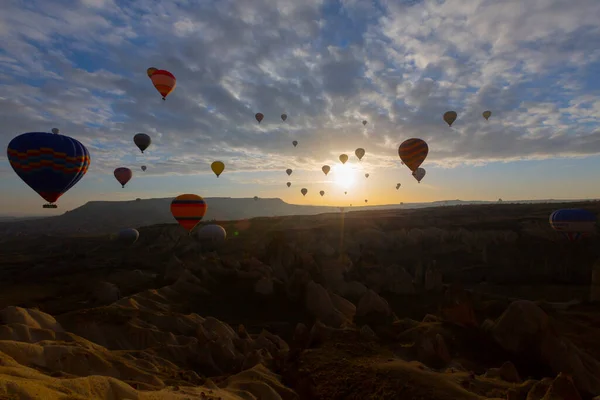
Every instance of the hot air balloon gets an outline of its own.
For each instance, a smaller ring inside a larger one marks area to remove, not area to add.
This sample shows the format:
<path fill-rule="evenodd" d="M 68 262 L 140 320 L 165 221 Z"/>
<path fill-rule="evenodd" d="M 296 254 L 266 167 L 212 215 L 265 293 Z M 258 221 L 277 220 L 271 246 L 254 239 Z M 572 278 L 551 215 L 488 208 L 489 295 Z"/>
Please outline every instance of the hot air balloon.
<path fill-rule="evenodd" d="M 412 138 L 404 141 L 399 147 L 398 152 L 399 156 L 404 164 L 413 172 L 421 165 L 427 156 L 428 152 L 428 146 L 426 142 L 421 139 L 416 138 Z"/>
<path fill-rule="evenodd" d="M 397 191 L 401 186 L 401 184 L 399 183 L 397 183 L 396 187 Z"/>
<path fill-rule="evenodd" d="M 365 199 L 365 203 L 368 203 L 368 201 L 369 200 Z"/>
<path fill-rule="evenodd" d="M 339 157 L 339 158 L 343 165 L 344 164 L 347 162 L 348 158 L 349 157 L 345 154 L 341 154 Z"/>
<path fill-rule="evenodd" d="M 135 135 L 134 134 L 133 140 L 135 145 L 140 149 L 142 153 L 148 148 L 151 143 L 151 139 L 150 136 L 144 133 L 139 133 Z"/>
<path fill-rule="evenodd" d="M 287 119 L 287 113 L 286 115 L 285 113 L 281 115 L 281 119 L 284 121 L 288 120 Z"/>
<path fill-rule="evenodd" d="M 325 192 L 322 190 L 319 192 L 321 196 L 324 196 Z"/>
<path fill-rule="evenodd" d="M 549 220 L 551 227 L 556 231 L 560 233 L 570 241 L 575 241 L 587 236 L 588 236 L 596 231 L 596 221 L 597 219 L 595 214 L 585 209 L 560 209 L 555 211 L 550 215 Z"/>
<path fill-rule="evenodd" d="M 347 195 L 347 191 L 345 191 L 344 194 Z"/>
<path fill-rule="evenodd" d="M 130 168 L 120 167 L 114 170 L 114 175 L 118 182 L 122 184 L 122 188 L 124 188 L 128 181 L 132 178 L 133 174 Z"/>
<path fill-rule="evenodd" d="M 136 198 L 136 202 L 137 202 L 141 201 L 141 198 Z"/>
<path fill-rule="evenodd" d="M 225 167 L 224 163 L 220 161 L 216 161 L 211 164 L 211 168 L 214 173 L 215 173 L 218 178 L 223 171 L 224 171 Z"/>
<path fill-rule="evenodd" d="M 139 237 L 139 233 L 140 232 L 135 229 L 131 228 L 121 229 L 115 236 L 114 234 L 114 240 L 115 240 L 122 244 L 132 245 L 133 244 L 137 241 Z"/>
<path fill-rule="evenodd" d="M 365 154 L 365 150 L 362 148 L 358 148 L 355 150 L 355 154 L 359 160 L 360 161 Z"/>
<path fill-rule="evenodd" d="M 264 116 L 262 113 L 256 113 L 255 115 L 255 119 L 258 121 L 259 125 L 262 120 L 263 120 Z"/>
<path fill-rule="evenodd" d="M 369 173 L 366 173 L 365 176 L 367 178 L 370 176 Z"/>
<path fill-rule="evenodd" d="M 84 176 L 90 166 L 90 156 L 88 151 L 82 143 L 68 136 L 44 132 L 29 132 L 17 136 L 10 141 L 7 148 L 7 155 L 11 166 L 17 175 L 30 187 L 49 203 L 42 206 L 46 208 L 57 208 L 55 202 Z"/>
<path fill-rule="evenodd" d="M 254 196 L 254 200 L 257 201 L 258 201 L 259 197 L 258 196 Z"/>
<path fill-rule="evenodd" d="M 202 197 L 194 194 L 182 194 L 172 200 L 170 208 L 173 216 L 181 226 L 189 232 L 200 222 L 206 213 L 207 209 L 207 205 Z"/>
<path fill-rule="evenodd" d="M 415 179 L 420 183 L 421 179 L 422 180 L 426 174 L 426 170 L 422 168 L 417 168 L 412 174 Z"/>
<path fill-rule="evenodd" d="M 325 164 L 322 168 L 322 170 L 326 176 L 330 171 L 330 166 L 326 165 Z"/>
<path fill-rule="evenodd" d="M 175 89 L 176 85 L 176 79 L 173 74 L 166 70 L 155 70 L 150 77 L 154 86 L 161 95 L 163 100 L 166 100 L 167 95 Z"/>
<path fill-rule="evenodd" d="M 487 110 L 482 113 L 482 116 L 487 120 L 488 120 L 492 113 L 490 112 L 492 111 Z"/>
<path fill-rule="evenodd" d="M 295 148 L 298 144 L 298 143 L 295 139 L 292 143 Z"/>
<path fill-rule="evenodd" d="M 59 134 L 60 130 L 57 128 L 52 128 L 51 132 L 54 134 Z"/>
<path fill-rule="evenodd" d="M 287 182 L 287 187 L 290 187 L 291 186 L 291 182 Z"/>
<path fill-rule="evenodd" d="M 147 167 L 144 165 L 145 166 L 141 166 L 142 171 L 146 171 Z"/>
<path fill-rule="evenodd" d="M 450 126 L 452 126 L 452 125 L 457 118 L 457 113 L 454 111 L 447 111 L 443 116 L 444 121 Z"/>
<path fill-rule="evenodd" d="M 308 192 L 306 188 L 302 188 L 301 191 L 301 192 L 303 195 L 304 197 L 307 193 Z"/>
<path fill-rule="evenodd" d="M 362 122 L 363 126 L 366 126 L 367 122 L 368 121 L 364 120 Z"/>
<path fill-rule="evenodd" d="M 225 230 L 222 226 L 215 224 L 203 225 L 202 228 L 198 229 L 196 235 L 200 242 L 204 242 L 213 243 L 217 243 L 225 241 L 227 235 Z"/>
<path fill-rule="evenodd" d="M 292 173 L 293 172 L 292 169 L 286 169 L 286 172 L 289 177 Z"/>
<path fill-rule="evenodd" d="M 147 69 L 147 74 L 149 78 L 157 71 L 158 71 L 158 69 L 154 67 L 151 67 Z"/>

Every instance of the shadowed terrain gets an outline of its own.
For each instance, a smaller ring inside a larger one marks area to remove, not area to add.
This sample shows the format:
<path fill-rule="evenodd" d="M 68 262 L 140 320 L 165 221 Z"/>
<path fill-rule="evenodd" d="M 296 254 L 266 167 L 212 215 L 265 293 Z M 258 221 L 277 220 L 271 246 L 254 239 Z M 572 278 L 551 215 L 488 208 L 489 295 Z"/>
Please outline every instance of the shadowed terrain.
<path fill-rule="evenodd" d="M 283 399 L 591 399 L 600 394 L 600 305 L 589 301 L 593 266 L 600 253 L 600 237 L 594 236 L 571 244 L 549 228 L 548 215 L 559 207 L 579 207 L 600 213 L 599 202 L 559 204 L 490 204 L 403 210 L 371 210 L 301 216 L 278 216 L 217 222 L 229 232 L 227 242 L 207 247 L 174 223 L 139 227 L 140 239 L 129 247 L 98 234 L 5 236 L 0 245 L 0 398 L 105 398 L 156 399 L 160 398 Z M 94 202 L 55 219 L 93 215 Z M 115 202 L 115 219 L 125 218 L 127 208 Z M 167 199 L 156 199 L 163 202 L 165 222 L 171 222 Z"/>

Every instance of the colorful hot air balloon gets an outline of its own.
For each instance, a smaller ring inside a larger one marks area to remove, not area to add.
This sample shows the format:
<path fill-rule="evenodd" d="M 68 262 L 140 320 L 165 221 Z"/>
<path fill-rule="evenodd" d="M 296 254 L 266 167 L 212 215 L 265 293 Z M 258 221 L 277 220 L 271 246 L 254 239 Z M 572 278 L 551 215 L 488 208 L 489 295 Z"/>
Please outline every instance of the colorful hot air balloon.
<path fill-rule="evenodd" d="M 369 173 L 366 173 L 365 176 L 367 178 L 370 176 Z"/>
<path fill-rule="evenodd" d="M 166 100 L 166 96 L 174 90 L 176 86 L 176 79 L 173 74 L 166 70 L 155 70 L 150 77 L 154 86 L 161 95 L 163 100 Z"/>
<path fill-rule="evenodd" d="M 289 177 L 292 173 L 293 172 L 292 169 L 286 169 L 286 172 Z"/>
<path fill-rule="evenodd" d="M 360 161 L 365 154 L 365 150 L 362 148 L 358 148 L 355 150 L 355 154 L 359 160 Z"/>
<path fill-rule="evenodd" d="M 422 168 L 417 168 L 412 174 L 414 178 L 418 181 L 419 184 L 426 174 L 426 170 Z"/>
<path fill-rule="evenodd" d="M 285 122 L 287 119 L 287 113 L 286 115 L 285 113 L 281 115 L 281 119 Z"/>
<path fill-rule="evenodd" d="M 287 182 L 287 187 L 290 187 L 291 186 L 291 182 Z"/>
<path fill-rule="evenodd" d="M 556 231 L 560 233 L 570 241 L 575 241 L 587 236 L 588 236 L 596 231 L 596 221 L 597 219 L 595 214 L 585 209 L 560 209 L 555 211 L 550 215 L 549 220 L 551 227 Z"/>
<path fill-rule="evenodd" d="M 321 196 L 324 196 L 325 192 L 322 190 L 319 192 Z"/>
<path fill-rule="evenodd" d="M 56 208 L 55 202 L 84 176 L 90 166 L 90 156 L 88 151 L 82 143 L 68 136 L 44 132 L 30 132 L 19 135 L 12 139 L 7 148 L 7 155 L 11 166 L 17 175 L 30 187 L 49 203 L 42 207 L 46 208 Z"/>
<path fill-rule="evenodd" d="M 298 144 L 298 141 L 294 140 L 292 143 L 295 148 Z"/>
<path fill-rule="evenodd" d="M 258 121 L 259 125 L 262 120 L 263 120 L 264 116 L 262 113 L 256 113 L 255 115 L 255 119 Z"/>
<path fill-rule="evenodd" d="M 189 232 L 200 222 L 206 213 L 207 209 L 207 205 L 202 197 L 194 194 L 182 194 L 172 200 L 170 208 L 173 216 L 181 226 Z"/>
<path fill-rule="evenodd" d="M 398 153 L 402 161 L 410 170 L 414 172 L 423 162 L 426 158 L 428 153 L 428 146 L 426 142 L 421 139 L 416 138 L 412 138 L 406 140 L 399 146 Z"/>
<path fill-rule="evenodd" d="M 142 153 L 148 148 L 151 143 L 151 139 L 150 136 L 144 133 L 139 133 L 135 135 L 134 134 L 133 140 L 135 145 L 140 149 Z"/>
<path fill-rule="evenodd" d="M 147 74 L 149 78 L 157 71 L 158 71 L 158 69 L 154 67 L 151 67 L 147 69 Z"/>
<path fill-rule="evenodd" d="M 330 166 L 326 165 L 325 164 L 322 168 L 322 170 L 326 176 L 330 171 Z"/>
<path fill-rule="evenodd" d="M 304 197 L 307 193 L 308 192 L 306 188 L 302 188 L 301 191 L 301 192 L 303 195 Z"/>
<path fill-rule="evenodd" d="M 366 126 L 367 122 L 368 121 L 364 120 L 362 122 L 363 126 Z"/>
<path fill-rule="evenodd" d="M 490 112 L 492 111 L 487 110 L 482 113 L 482 116 L 487 120 L 488 120 L 492 113 Z"/>
<path fill-rule="evenodd" d="M 347 162 L 348 158 L 349 157 L 345 154 L 341 154 L 339 157 L 339 160 L 343 163 L 341 164 L 345 164 Z"/>
<path fill-rule="evenodd" d="M 122 188 L 126 187 L 125 186 L 132 177 L 133 176 L 133 172 L 129 168 L 123 167 L 119 167 L 114 170 L 114 175 L 118 182 L 122 184 Z"/>
<path fill-rule="evenodd" d="M 444 121 L 450 126 L 452 126 L 452 125 L 457 118 L 457 113 L 454 111 L 447 111 L 443 116 Z"/>
<path fill-rule="evenodd" d="M 142 171 L 146 171 L 147 167 L 144 165 L 145 166 L 141 166 Z"/>
<path fill-rule="evenodd" d="M 211 168 L 214 173 L 215 173 L 218 178 L 223 171 L 224 171 L 225 167 L 224 163 L 220 161 L 216 161 L 211 164 Z"/>

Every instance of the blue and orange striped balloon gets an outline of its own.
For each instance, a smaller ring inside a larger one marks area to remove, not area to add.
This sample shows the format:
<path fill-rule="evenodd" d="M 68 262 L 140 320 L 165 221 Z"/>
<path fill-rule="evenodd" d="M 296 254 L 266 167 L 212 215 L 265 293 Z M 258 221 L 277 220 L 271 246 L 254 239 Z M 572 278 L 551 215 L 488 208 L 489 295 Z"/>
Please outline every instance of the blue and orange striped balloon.
<path fill-rule="evenodd" d="M 426 158 L 428 154 L 428 146 L 426 142 L 421 139 L 416 138 L 412 138 L 404 141 L 399 147 L 398 152 L 399 156 L 406 166 L 412 171 L 416 171 L 419 166 L 423 163 Z"/>
<path fill-rule="evenodd" d="M 55 202 L 84 176 L 90 166 L 90 154 L 84 145 L 75 139 L 64 135 L 42 132 L 28 132 L 20 135 L 12 139 L 7 148 L 8 159 L 12 168 L 20 178 L 50 204 Z"/>
<path fill-rule="evenodd" d="M 206 213 L 207 209 L 207 205 L 202 197 L 194 194 L 182 194 L 172 200 L 170 208 L 172 214 L 179 224 L 189 232 L 200 222 Z"/>

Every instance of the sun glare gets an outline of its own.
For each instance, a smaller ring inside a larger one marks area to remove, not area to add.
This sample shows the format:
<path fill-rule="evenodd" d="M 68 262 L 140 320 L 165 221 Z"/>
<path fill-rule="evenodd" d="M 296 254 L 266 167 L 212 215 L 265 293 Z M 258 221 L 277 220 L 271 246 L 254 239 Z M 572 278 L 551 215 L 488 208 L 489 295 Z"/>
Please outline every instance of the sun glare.
<path fill-rule="evenodd" d="M 346 165 L 338 165 L 333 167 L 333 174 L 334 182 L 339 186 L 345 188 L 349 188 L 353 186 L 355 179 L 356 171 L 351 168 L 350 166 Z"/>

